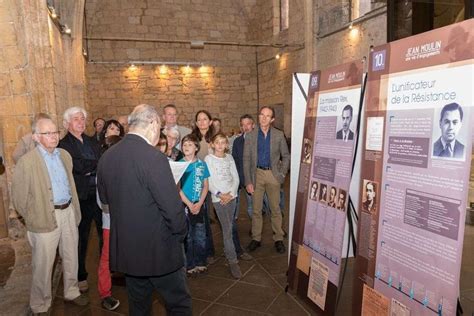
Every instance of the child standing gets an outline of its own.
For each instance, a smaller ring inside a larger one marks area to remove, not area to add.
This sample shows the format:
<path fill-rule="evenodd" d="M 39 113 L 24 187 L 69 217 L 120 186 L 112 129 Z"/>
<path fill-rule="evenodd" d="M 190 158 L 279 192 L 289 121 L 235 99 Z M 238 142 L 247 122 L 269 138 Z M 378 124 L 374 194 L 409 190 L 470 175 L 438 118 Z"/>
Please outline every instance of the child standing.
<path fill-rule="evenodd" d="M 98 289 L 99 295 L 102 301 L 102 307 L 110 311 L 117 309 L 120 304 L 120 301 L 112 296 L 111 287 L 112 289 L 111 275 L 109 267 L 109 256 L 110 234 L 110 215 L 108 205 L 103 205 L 100 201 L 98 193 L 97 195 L 97 204 L 102 210 L 102 223 L 103 243 L 98 270 Z M 121 140 L 121 136 L 113 132 L 112 133 L 103 138 L 103 143 L 102 148 L 104 152 L 113 145 L 117 143 Z"/>
<path fill-rule="evenodd" d="M 188 275 L 193 275 L 207 271 L 206 262 L 207 253 L 206 252 L 206 238 L 205 221 L 204 217 L 207 207 L 205 201 L 209 188 L 208 179 L 210 174 L 206 163 L 196 157 L 196 153 L 200 150 L 199 139 L 193 134 L 189 134 L 182 139 L 182 151 L 185 157 L 180 161 L 187 161 L 191 162 L 184 173 L 181 179 L 181 184 L 180 195 L 185 207 L 186 214 L 188 221 L 188 234 L 185 242 L 187 271 Z"/>
<path fill-rule="evenodd" d="M 211 140 L 210 144 L 214 153 L 206 156 L 205 160 L 209 168 L 211 176 L 209 182 L 209 189 L 211 193 L 212 201 L 222 228 L 224 247 L 224 252 L 229 264 L 231 274 L 234 278 L 238 279 L 242 277 L 241 271 L 238 262 L 232 236 L 232 227 L 237 195 L 239 184 L 239 177 L 233 157 L 227 153 L 229 145 L 227 137 L 222 133 L 217 133 Z"/>

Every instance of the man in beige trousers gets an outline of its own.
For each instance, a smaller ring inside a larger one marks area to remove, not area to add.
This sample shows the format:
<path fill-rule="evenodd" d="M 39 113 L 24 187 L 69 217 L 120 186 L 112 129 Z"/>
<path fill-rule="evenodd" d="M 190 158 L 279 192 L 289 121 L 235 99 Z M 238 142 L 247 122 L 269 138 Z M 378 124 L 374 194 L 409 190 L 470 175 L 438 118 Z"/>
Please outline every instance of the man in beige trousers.
<path fill-rule="evenodd" d="M 285 253 L 285 247 L 283 242 L 284 234 L 282 226 L 282 217 L 281 210 L 279 206 L 281 184 L 283 184 L 289 168 L 290 160 L 290 156 L 285 138 L 283 132 L 273 127 L 272 124 L 275 118 L 275 113 L 273 108 L 268 106 L 264 106 L 260 109 L 259 116 L 259 126 L 246 135 L 244 147 L 243 160 L 243 167 L 245 183 L 247 192 L 253 195 L 252 236 L 252 240 L 246 249 L 250 252 L 255 251 L 261 244 L 263 222 L 262 215 L 262 211 L 264 194 L 266 193 L 268 197 L 271 214 L 271 219 L 275 249 L 279 253 Z"/>
<path fill-rule="evenodd" d="M 77 305 L 88 305 L 88 297 L 80 295 L 77 281 L 78 259 L 78 227 L 81 217 L 80 209 L 74 181 L 72 174 L 72 157 L 64 150 L 56 148 L 59 140 L 59 131 L 51 119 L 39 118 L 32 123 L 32 138 L 39 145 L 19 159 L 13 174 L 12 189 L 12 198 L 15 208 L 25 219 L 28 240 L 32 248 L 32 283 L 30 295 L 30 307 L 33 315 L 46 315 L 51 305 L 52 298 L 51 289 L 51 281 L 53 266 L 58 245 L 63 264 L 64 300 Z"/>

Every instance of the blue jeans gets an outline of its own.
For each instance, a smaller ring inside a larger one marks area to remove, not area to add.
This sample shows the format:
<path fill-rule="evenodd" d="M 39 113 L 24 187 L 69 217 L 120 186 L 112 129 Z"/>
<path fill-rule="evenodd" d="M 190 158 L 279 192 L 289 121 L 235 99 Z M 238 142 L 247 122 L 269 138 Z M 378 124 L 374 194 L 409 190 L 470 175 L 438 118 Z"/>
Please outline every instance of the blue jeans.
<path fill-rule="evenodd" d="M 205 222 L 191 223 L 190 216 L 189 212 L 187 218 L 188 229 L 188 233 L 185 240 L 186 260 L 186 266 L 187 270 L 193 269 L 197 266 L 206 266 L 206 235 Z M 204 212 L 203 211 L 202 207 L 200 212 Z"/>

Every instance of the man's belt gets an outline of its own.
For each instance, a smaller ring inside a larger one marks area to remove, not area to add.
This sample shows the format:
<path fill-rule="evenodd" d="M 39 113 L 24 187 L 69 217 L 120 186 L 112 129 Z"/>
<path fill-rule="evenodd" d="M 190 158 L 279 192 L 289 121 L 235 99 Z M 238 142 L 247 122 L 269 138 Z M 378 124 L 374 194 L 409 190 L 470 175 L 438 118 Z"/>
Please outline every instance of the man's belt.
<path fill-rule="evenodd" d="M 267 167 L 257 166 L 257 169 L 266 170 L 271 170 L 271 167 Z"/>
<path fill-rule="evenodd" d="M 57 209 L 62 210 L 67 208 L 71 204 L 72 200 L 71 198 L 69 201 L 63 204 L 58 205 L 54 205 L 54 209 Z"/>

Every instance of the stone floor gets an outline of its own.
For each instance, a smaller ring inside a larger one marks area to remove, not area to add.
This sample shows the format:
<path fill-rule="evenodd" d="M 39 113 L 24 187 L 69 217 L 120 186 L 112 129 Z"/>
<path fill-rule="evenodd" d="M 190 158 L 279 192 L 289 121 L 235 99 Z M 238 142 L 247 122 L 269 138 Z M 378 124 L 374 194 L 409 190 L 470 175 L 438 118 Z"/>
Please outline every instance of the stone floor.
<path fill-rule="evenodd" d="M 254 260 L 240 263 L 244 277 L 240 280 L 234 280 L 230 275 L 223 256 L 222 239 L 219 226 L 213 223 L 214 239 L 218 256 L 217 262 L 209 267 L 209 274 L 188 280 L 193 300 L 193 310 L 195 315 L 315 315 L 311 308 L 301 299 L 285 292 L 287 263 L 287 253 L 280 255 L 275 252 L 271 237 L 272 233 L 269 218 L 265 216 L 263 245 L 253 253 Z M 30 280 L 29 263 L 31 259 L 26 239 L 12 242 L 0 242 L 0 283 L 0 310 L 0 315 L 23 315 L 27 305 Z M 122 279 L 113 279 L 113 293 L 122 303 L 114 313 L 101 309 L 97 288 L 97 276 L 96 272 L 99 256 L 97 238 L 92 228 L 91 244 L 87 263 L 88 265 L 90 289 L 88 293 L 91 303 L 85 307 L 78 307 L 62 302 L 62 282 L 59 283 L 50 315 L 128 315 L 127 293 Z M 462 268 L 461 273 L 461 302 L 464 309 L 464 315 L 474 315 L 474 226 L 466 225 Z M 353 258 L 349 262 L 337 315 L 351 315 L 351 306 L 353 270 Z M 249 234 L 250 222 L 243 209 L 239 221 L 239 230 L 243 246 L 247 245 L 250 240 Z M 156 294 L 153 309 L 155 315 L 165 315 L 162 302 Z M 11 268 L 12 256 L 15 260 L 15 269 Z M 287 215 L 284 222 L 288 230 Z"/>

